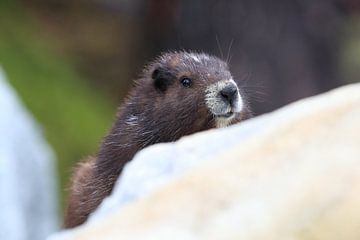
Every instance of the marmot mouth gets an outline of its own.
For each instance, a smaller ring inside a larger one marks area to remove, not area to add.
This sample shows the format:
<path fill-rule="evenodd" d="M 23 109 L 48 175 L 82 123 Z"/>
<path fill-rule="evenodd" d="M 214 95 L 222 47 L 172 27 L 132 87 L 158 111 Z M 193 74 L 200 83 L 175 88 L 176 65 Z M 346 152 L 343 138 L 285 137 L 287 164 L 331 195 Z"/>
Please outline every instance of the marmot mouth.
<path fill-rule="evenodd" d="M 232 111 L 229 112 L 224 114 L 220 114 L 214 115 L 218 118 L 229 118 L 233 116 L 234 116 L 234 112 Z"/>

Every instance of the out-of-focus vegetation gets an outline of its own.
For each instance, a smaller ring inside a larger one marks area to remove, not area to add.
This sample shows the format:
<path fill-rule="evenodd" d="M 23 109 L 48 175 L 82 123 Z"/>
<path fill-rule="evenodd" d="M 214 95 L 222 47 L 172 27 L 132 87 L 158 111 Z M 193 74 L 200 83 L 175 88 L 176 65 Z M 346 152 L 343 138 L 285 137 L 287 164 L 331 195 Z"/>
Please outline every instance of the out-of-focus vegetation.
<path fill-rule="evenodd" d="M 55 53 L 41 35 L 41 31 L 38 30 L 19 4 L 13 0 L 6 1 L 2 0 L 0 4 L 0 64 L 4 69 L 11 84 L 17 91 L 25 104 L 43 128 L 44 134 L 56 152 L 62 189 L 66 188 L 70 174 L 71 165 L 90 154 L 95 152 L 102 137 L 110 126 L 115 108 L 111 102 L 92 86 L 81 78 L 74 70 L 68 59 Z"/>

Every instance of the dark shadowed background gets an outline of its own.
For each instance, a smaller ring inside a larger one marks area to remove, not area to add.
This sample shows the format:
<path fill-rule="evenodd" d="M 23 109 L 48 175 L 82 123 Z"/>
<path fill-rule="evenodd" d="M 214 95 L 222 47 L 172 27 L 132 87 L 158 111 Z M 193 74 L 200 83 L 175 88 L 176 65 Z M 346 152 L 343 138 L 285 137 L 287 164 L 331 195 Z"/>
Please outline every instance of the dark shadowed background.
<path fill-rule="evenodd" d="M 72 166 L 79 160 L 95 152 L 102 137 L 110 127 L 117 106 L 146 62 L 163 51 L 182 49 L 207 52 L 230 62 L 230 67 L 236 79 L 241 81 L 256 115 L 271 111 L 295 100 L 320 93 L 339 86 L 360 81 L 360 0 L 354 0 L 231 0 L 227 1 L 203 0 L 147 0 L 0 0 L 0 64 L 7 74 L 10 82 L 16 89 L 26 105 L 43 127 L 45 135 L 57 153 L 62 193 L 67 186 Z"/>

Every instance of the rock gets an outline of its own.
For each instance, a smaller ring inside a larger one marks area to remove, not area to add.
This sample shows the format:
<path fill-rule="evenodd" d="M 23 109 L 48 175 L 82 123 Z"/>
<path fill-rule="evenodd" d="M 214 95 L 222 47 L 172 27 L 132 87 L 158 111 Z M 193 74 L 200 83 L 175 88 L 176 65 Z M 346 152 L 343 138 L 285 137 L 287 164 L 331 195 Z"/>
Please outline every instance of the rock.
<path fill-rule="evenodd" d="M 39 128 L 34 121 L 32 117 L 24 108 L 12 88 L 6 83 L 4 75 L 0 69 L 0 138 L 0 221 L 0 239 L 13 240 L 42 240 L 58 229 L 58 218 L 57 199 L 56 178 L 54 166 L 54 155 L 50 148 L 46 143 Z"/>
<path fill-rule="evenodd" d="M 331 240 L 339 239 L 356 240 L 360 238 L 360 83 L 338 89 L 322 95 L 294 103 L 274 112 L 228 128 L 199 133 L 182 139 L 175 143 L 155 145 L 142 151 L 127 165 L 112 194 L 93 215 L 88 223 L 76 229 L 52 236 L 51 240 L 112 239 L 255 239 L 308 239 Z"/>

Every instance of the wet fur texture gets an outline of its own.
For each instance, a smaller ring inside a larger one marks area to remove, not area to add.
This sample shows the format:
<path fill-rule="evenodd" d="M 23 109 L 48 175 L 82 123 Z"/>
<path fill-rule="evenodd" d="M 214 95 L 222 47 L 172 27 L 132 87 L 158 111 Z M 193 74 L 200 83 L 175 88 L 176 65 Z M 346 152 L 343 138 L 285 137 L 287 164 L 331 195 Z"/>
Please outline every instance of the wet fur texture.
<path fill-rule="evenodd" d="M 136 152 L 150 145 L 157 143 L 174 141 L 186 135 L 216 127 L 218 120 L 207 108 L 205 98 L 205 93 L 208 86 L 220 81 L 233 79 L 226 63 L 215 57 L 200 53 L 175 52 L 163 54 L 145 68 L 141 77 L 135 82 L 135 86 L 119 109 L 115 122 L 110 132 L 105 138 L 102 143 L 97 156 L 79 164 L 73 176 L 64 224 L 66 228 L 71 228 L 83 223 L 107 195 L 111 193 L 115 182 L 127 162 L 131 160 Z M 239 89 L 243 102 L 243 109 L 228 122 L 224 122 L 223 126 L 238 122 L 251 116 L 251 112 L 241 89 Z M 181 80 L 186 77 L 192 80 L 192 85 L 188 87 L 181 86 Z"/>

